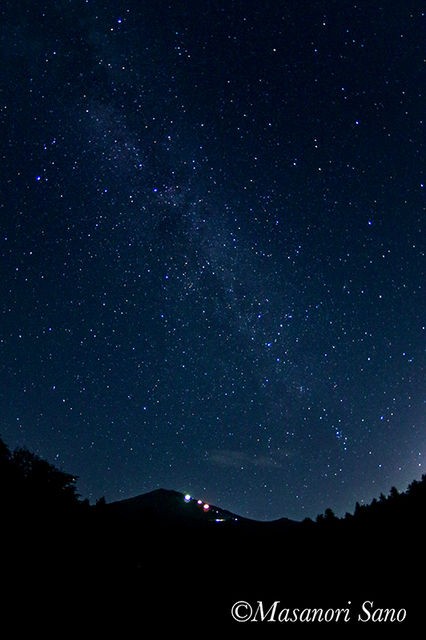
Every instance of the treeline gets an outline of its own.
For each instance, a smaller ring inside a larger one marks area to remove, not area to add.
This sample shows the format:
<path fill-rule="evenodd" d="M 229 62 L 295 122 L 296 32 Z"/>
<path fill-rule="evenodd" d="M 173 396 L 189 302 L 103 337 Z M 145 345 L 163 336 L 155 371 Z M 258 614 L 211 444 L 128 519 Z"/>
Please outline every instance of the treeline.
<path fill-rule="evenodd" d="M 392 487 L 387 497 L 382 492 L 378 499 L 374 498 L 370 504 L 361 504 L 356 501 L 354 513 L 346 513 L 343 518 L 338 518 L 330 507 L 316 517 L 315 522 L 308 517 L 302 522 L 306 526 L 311 527 L 316 525 L 321 528 L 325 527 L 344 526 L 377 525 L 378 523 L 389 524 L 389 521 L 398 520 L 402 525 L 413 518 L 421 515 L 426 504 L 426 474 L 423 474 L 421 480 L 413 480 L 406 491 L 400 493 L 396 487 Z"/>
<path fill-rule="evenodd" d="M 0 502 L 2 510 L 11 510 L 23 515 L 36 509 L 44 515 L 55 513 L 72 512 L 79 509 L 88 507 L 88 501 L 80 501 L 76 486 L 76 477 L 60 470 L 45 460 L 25 448 L 18 448 L 12 452 L 0 438 Z"/>

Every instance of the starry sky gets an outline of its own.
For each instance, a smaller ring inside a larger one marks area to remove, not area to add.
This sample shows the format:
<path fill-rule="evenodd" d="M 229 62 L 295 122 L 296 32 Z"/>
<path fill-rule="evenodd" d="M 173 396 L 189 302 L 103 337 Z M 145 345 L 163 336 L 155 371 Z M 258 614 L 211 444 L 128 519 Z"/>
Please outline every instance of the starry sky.
<path fill-rule="evenodd" d="M 179 0 L 64 0 L 33 2 L 1 2 L 0 357 L 0 436 L 12 447 L 24 445 L 77 477 L 82 497 L 121 499 L 160 487 L 176 489 L 258 519 L 314 517 L 329 506 L 339 515 L 395 485 L 399 490 L 426 471 L 424 205 L 424 15 L 421 1 Z"/>

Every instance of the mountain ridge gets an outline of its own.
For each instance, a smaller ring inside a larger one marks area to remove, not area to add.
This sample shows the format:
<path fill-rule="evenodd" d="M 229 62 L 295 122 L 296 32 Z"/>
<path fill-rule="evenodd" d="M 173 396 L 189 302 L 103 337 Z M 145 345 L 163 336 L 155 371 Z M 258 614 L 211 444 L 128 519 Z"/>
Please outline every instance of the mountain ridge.
<path fill-rule="evenodd" d="M 225 523 L 253 523 L 257 521 L 240 515 L 192 496 L 172 489 L 160 488 L 142 494 L 105 504 L 104 509 L 111 514 L 127 520 L 137 521 L 148 518 L 153 518 L 160 520 L 184 521 Z"/>
<path fill-rule="evenodd" d="M 300 522 L 284 517 L 268 521 L 263 521 L 240 515 L 192 496 L 172 489 L 160 488 L 151 491 L 121 500 L 111 502 L 104 505 L 106 512 L 115 517 L 132 522 L 139 522 L 144 520 L 153 519 L 157 522 L 196 524 L 214 523 L 244 527 L 255 527 L 265 529 L 269 527 L 290 527 L 300 524 Z"/>

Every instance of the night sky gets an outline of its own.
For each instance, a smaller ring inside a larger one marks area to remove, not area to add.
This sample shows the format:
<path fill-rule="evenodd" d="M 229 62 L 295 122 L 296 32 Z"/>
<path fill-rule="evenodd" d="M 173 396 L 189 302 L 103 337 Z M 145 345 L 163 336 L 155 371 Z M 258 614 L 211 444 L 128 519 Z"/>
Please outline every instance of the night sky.
<path fill-rule="evenodd" d="M 77 477 L 82 497 L 121 499 L 160 487 L 178 489 L 247 516 L 264 519 L 284 516 L 301 519 L 331 507 L 339 515 L 395 486 L 401 490 L 426 471 L 424 202 L 423 67 L 425 37 L 423 3 L 419 1 L 142 0 L 129 2 L 68 0 L 45 2 L 1 2 L 0 389 L 0 435 L 11 448 L 23 445 Z"/>

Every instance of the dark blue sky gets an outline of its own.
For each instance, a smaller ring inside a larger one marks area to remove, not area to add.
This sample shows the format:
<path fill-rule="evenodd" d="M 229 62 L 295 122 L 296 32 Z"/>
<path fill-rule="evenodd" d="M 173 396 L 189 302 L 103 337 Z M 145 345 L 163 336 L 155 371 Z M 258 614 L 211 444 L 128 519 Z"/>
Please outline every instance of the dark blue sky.
<path fill-rule="evenodd" d="M 15 4 L 8 0 L 1 5 L 1 48 L 0 355 L 0 434 L 10 446 L 24 445 L 78 477 L 80 493 L 92 500 L 104 494 L 108 500 L 128 497 L 161 486 L 185 491 L 245 515 L 260 518 L 313 516 L 330 506 L 339 514 L 395 485 L 401 489 L 425 471 L 424 141 L 424 16 L 421 2 L 162 1 L 105 2 L 77 0 Z"/>

